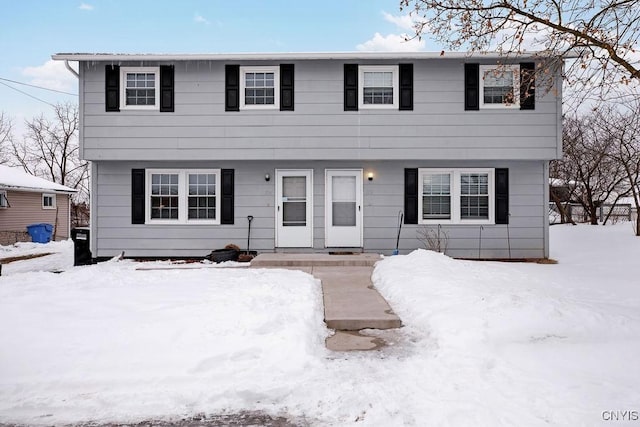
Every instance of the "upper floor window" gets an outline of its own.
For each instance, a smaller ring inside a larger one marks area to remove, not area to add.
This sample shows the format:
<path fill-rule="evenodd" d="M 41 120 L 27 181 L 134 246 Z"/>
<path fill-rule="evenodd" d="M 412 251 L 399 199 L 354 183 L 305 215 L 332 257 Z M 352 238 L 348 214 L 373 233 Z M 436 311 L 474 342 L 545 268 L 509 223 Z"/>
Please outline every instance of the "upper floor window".
<path fill-rule="evenodd" d="M 240 109 L 268 109 L 279 108 L 279 85 L 280 81 L 279 74 L 279 67 L 240 67 Z"/>
<path fill-rule="evenodd" d="M 42 209 L 56 209 L 56 194 L 51 194 L 43 193 L 42 196 Z"/>
<path fill-rule="evenodd" d="M 419 169 L 419 219 L 420 223 L 483 224 L 493 223 L 495 198 L 493 189 L 494 169 L 459 169 L 455 170 L 435 169 Z"/>
<path fill-rule="evenodd" d="M 519 67 L 515 65 L 508 66 L 504 65 L 480 65 L 480 108 L 520 108 L 519 71 Z"/>
<path fill-rule="evenodd" d="M 359 90 L 359 108 L 398 108 L 398 66 L 359 66 L 359 79 L 361 83 Z"/>
<path fill-rule="evenodd" d="M 121 108 L 126 109 L 158 109 L 159 99 L 159 67 L 141 67 L 137 68 L 129 67 L 121 67 Z"/>
<path fill-rule="evenodd" d="M 219 200 L 220 194 L 220 169 L 194 170 L 165 170 L 149 169 L 147 173 L 147 200 L 148 212 L 147 223 L 162 223 L 166 224 L 179 223 L 197 223 L 220 224 Z"/>

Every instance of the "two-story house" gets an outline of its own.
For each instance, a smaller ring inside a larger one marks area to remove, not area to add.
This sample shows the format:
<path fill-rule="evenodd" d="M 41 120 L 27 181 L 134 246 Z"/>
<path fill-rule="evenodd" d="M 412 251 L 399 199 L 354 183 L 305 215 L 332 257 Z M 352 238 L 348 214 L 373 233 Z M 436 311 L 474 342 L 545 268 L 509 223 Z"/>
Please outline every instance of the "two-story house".
<path fill-rule="evenodd" d="M 253 216 L 251 248 L 260 251 L 304 251 L 359 250 L 389 254 L 395 248 L 399 211 L 405 214 L 399 249 L 404 252 L 423 246 L 417 237 L 420 229 L 440 230 L 447 238 L 447 254 L 458 258 L 548 258 L 548 161 L 561 155 L 561 87 L 536 93 L 532 77 L 537 64 L 535 56 L 507 60 L 497 54 L 422 53 L 148 54 L 55 54 L 53 59 L 79 62 L 81 157 L 91 161 L 91 244 L 94 257 L 110 257 L 124 250 L 129 257 L 202 256 L 231 242 L 245 247 L 249 214 Z"/>

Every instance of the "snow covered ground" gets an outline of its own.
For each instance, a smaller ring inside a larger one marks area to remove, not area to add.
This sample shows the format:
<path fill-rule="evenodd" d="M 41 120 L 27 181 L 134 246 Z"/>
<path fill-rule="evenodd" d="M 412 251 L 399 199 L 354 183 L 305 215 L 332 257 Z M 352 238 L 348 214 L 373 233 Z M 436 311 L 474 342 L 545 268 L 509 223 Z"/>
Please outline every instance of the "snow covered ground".
<path fill-rule="evenodd" d="M 139 271 L 136 263 L 128 261 L 65 269 L 65 273 L 26 272 L 28 262 L 31 270 L 51 270 L 46 257 L 5 265 L 0 280 L 0 421 L 47 425 L 81 421 L 135 421 L 248 410 L 287 416 L 312 425 L 453 425 L 600 425 L 615 415 L 622 420 L 623 411 L 640 411 L 640 281 L 638 277 L 640 238 L 634 237 L 629 223 L 612 226 L 551 226 L 551 256 L 560 262 L 554 265 L 461 261 L 423 250 L 382 260 L 374 271 L 374 282 L 406 325 L 394 334 L 392 345 L 376 352 L 333 353 L 325 349 L 323 339 L 331 332 L 323 326 L 320 284 L 309 275 L 294 271 L 225 268 Z M 19 251 L 0 248 L 0 258 Z"/>

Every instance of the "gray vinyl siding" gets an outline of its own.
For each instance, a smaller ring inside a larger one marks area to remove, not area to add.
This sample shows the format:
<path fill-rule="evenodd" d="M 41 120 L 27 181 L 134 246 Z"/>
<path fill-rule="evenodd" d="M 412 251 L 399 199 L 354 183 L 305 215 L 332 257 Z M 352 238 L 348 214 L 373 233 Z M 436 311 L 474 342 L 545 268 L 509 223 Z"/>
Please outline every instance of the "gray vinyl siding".
<path fill-rule="evenodd" d="M 325 169 L 350 168 L 363 169 L 364 251 L 390 254 L 395 246 L 398 212 L 403 209 L 404 168 L 433 168 L 437 167 L 458 168 L 509 168 L 510 192 L 510 225 L 484 225 L 480 242 L 480 226 L 460 225 L 442 227 L 449 237 L 447 254 L 456 257 L 479 258 L 540 258 L 546 256 L 547 229 L 545 225 L 547 204 L 545 199 L 546 177 L 545 161 L 439 161 L 435 160 L 389 161 L 230 161 L 212 160 L 208 161 L 182 161 L 166 162 L 140 161 L 118 162 L 108 161 L 94 162 L 92 166 L 93 180 L 92 219 L 93 255 L 97 257 L 115 256 L 124 250 L 126 256 L 170 257 L 189 256 L 203 256 L 214 249 L 221 248 L 230 242 L 246 249 L 247 227 L 247 215 L 253 215 L 251 238 L 251 248 L 263 252 L 275 251 L 275 169 L 313 169 L 314 231 L 314 251 L 324 251 L 324 225 Z M 131 225 L 131 170 L 135 168 L 233 168 L 235 172 L 235 220 L 233 225 Z M 405 253 L 423 246 L 415 237 L 420 225 L 403 225 L 400 246 L 401 252 Z M 366 181 L 367 172 L 374 172 L 374 181 Z M 273 177 L 268 183 L 263 177 L 267 172 Z"/>
<path fill-rule="evenodd" d="M 343 61 L 317 60 L 295 60 L 295 111 L 276 110 L 225 112 L 224 62 L 206 61 L 184 61 L 175 63 L 175 112 L 121 110 L 117 112 L 105 112 L 104 62 L 81 63 L 81 140 L 82 156 L 89 160 L 153 161 L 206 159 L 233 160 L 354 160 L 404 159 L 551 160 L 560 154 L 560 104 L 554 91 L 537 97 L 534 111 L 506 110 L 464 111 L 464 61 L 457 59 L 423 59 L 411 61 L 414 65 L 414 111 L 378 110 L 343 111 Z M 236 62 L 241 65 L 280 65 L 276 62 Z M 378 60 L 359 63 L 366 65 L 398 63 Z M 120 64 L 124 66 L 159 65 L 138 63 Z"/>

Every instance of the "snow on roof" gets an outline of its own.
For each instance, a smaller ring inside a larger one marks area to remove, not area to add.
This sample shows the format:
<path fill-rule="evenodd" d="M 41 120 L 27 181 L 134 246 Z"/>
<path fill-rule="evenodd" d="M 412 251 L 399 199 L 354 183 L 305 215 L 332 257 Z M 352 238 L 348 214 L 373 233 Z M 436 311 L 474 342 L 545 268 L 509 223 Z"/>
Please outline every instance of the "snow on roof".
<path fill-rule="evenodd" d="M 68 193 L 75 193 L 77 190 L 29 174 L 18 168 L 16 168 L 0 165 L 0 189 L 11 189 L 31 191 L 36 190 L 41 190 Z"/>

